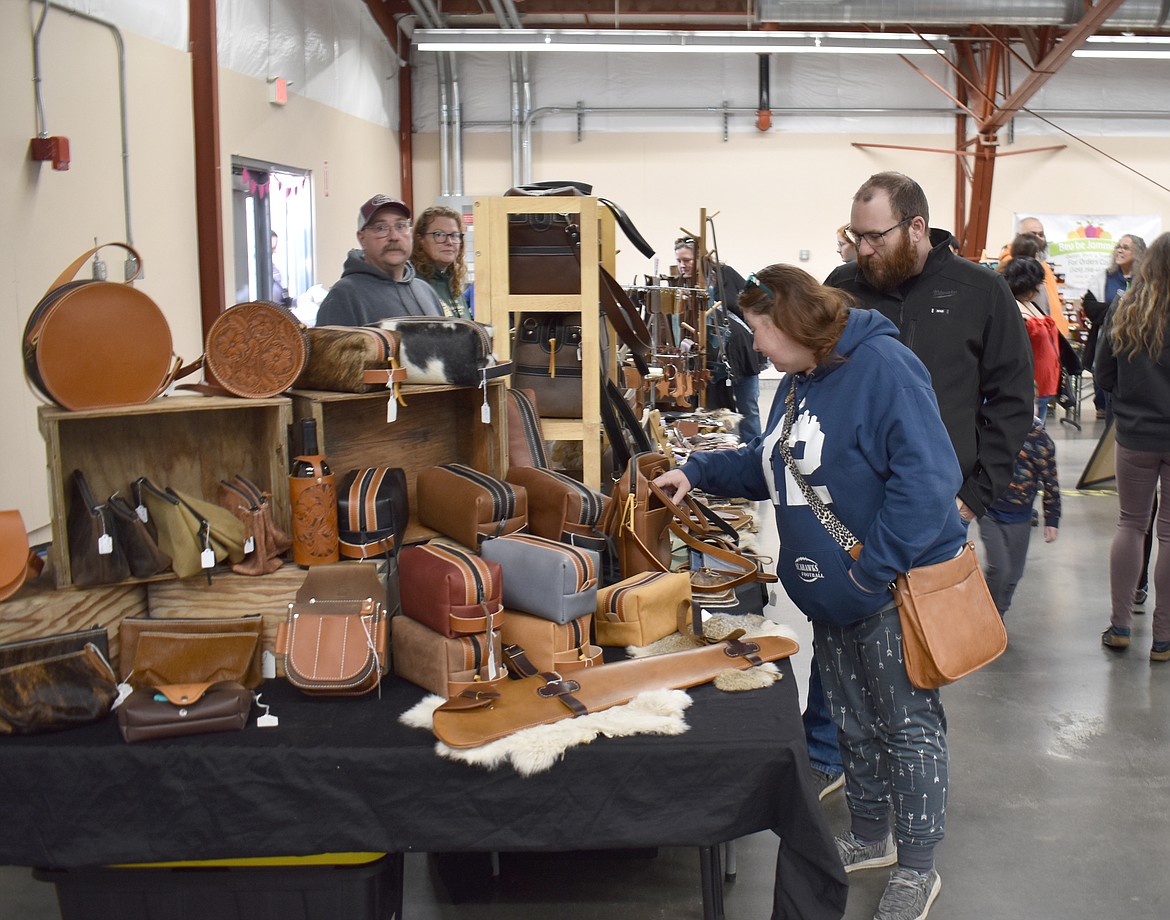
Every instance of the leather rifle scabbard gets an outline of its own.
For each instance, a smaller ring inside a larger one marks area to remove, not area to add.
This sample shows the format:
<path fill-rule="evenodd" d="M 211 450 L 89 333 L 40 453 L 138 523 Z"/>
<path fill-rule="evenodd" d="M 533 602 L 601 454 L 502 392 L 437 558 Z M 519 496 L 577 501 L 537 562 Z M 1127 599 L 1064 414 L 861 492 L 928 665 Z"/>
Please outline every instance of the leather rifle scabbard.
<path fill-rule="evenodd" d="M 551 672 L 519 680 L 505 681 L 495 687 L 496 695 L 482 695 L 478 702 L 457 696 L 434 712 L 434 735 L 452 748 L 474 748 L 525 728 L 545 724 L 625 703 L 644 691 L 662 689 L 684 689 L 710 681 L 726 669 L 746 670 L 763 662 L 791 656 L 800 648 L 794 640 L 779 636 L 764 636 L 748 640 L 726 641 L 703 647 L 648 658 L 634 659 L 576 671 L 562 680 L 559 689 Z"/>

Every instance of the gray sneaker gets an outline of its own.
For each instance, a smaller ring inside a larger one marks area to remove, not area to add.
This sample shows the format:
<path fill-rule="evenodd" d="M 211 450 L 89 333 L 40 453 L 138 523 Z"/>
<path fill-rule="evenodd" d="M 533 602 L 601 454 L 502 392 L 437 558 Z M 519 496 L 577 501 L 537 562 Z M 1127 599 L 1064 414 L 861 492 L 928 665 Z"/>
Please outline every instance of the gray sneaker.
<path fill-rule="evenodd" d="M 884 840 L 878 843 L 866 845 L 860 842 L 851 831 L 846 831 L 835 838 L 835 843 L 844 867 L 847 873 L 870 868 L 887 867 L 897 862 L 897 848 L 891 832 Z"/>
<path fill-rule="evenodd" d="M 893 872 L 878 907 L 874 920 L 924 920 L 929 913 L 930 908 L 941 888 L 941 880 L 937 871 L 933 869 L 925 876 L 911 870 L 897 867 Z"/>
<path fill-rule="evenodd" d="M 833 775 L 814 768 L 812 770 L 813 781 L 818 791 L 818 800 L 824 800 L 828 795 L 844 786 L 844 774 L 840 773 Z"/>

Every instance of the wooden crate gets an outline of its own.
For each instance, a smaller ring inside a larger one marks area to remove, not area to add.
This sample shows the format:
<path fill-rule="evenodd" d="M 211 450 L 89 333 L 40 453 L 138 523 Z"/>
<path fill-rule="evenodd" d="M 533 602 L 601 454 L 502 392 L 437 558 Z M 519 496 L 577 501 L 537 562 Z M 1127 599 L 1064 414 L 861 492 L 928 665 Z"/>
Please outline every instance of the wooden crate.
<path fill-rule="evenodd" d="M 46 442 L 52 521 L 52 545 L 49 556 L 58 588 L 72 585 L 66 527 L 72 471 L 79 468 L 87 477 L 96 500 L 103 501 L 116 490 L 129 497 L 130 481 L 144 475 L 161 488 L 169 486 L 214 500 L 218 481 L 240 473 L 272 493 L 273 512 L 277 525 L 287 530 L 290 518 L 287 482 L 288 464 L 287 441 L 292 412 L 288 398 L 240 399 L 226 397 L 168 396 L 143 405 L 95 410 L 70 411 L 45 405 L 39 409 L 40 430 Z"/>
<path fill-rule="evenodd" d="M 0 642 L 11 642 L 44 637 L 99 626 L 106 627 L 112 664 L 116 665 L 118 653 L 118 626 L 125 616 L 145 616 L 147 612 L 146 586 L 139 584 L 122 584 L 64 591 L 56 590 L 47 574 L 26 584 L 17 594 L 0 604 Z"/>
<path fill-rule="evenodd" d="M 488 383 L 487 401 L 491 411 L 491 424 L 484 424 L 480 416 L 485 394 L 482 389 L 424 385 L 401 387 L 407 406 L 399 406 L 397 420 L 386 423 L 387 392 L 356 394 L 291 390 L 294 420 L 316 419 L 320 446 L 338 483 L 349 470 L 370 467 L 402 467 L 406 475 L 412 518 L 406 537 L 408 542 L 419 542 L 436 534 L 413 519 L 417 472 L 443 463 L 461 463 L 502 479 L 507 471 L 507 420 L 506 387 L 502 380 Z M 295 438 L 290 451 L 299 449 Z"/>

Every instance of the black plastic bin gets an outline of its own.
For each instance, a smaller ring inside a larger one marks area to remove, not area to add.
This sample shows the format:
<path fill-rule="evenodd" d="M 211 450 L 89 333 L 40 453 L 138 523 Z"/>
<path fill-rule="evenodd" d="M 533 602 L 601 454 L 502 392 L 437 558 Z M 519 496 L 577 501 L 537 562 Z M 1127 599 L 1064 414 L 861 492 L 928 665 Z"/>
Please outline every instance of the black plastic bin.
<path fill-rule="evenodd" d="M 401 920 L 395 915 L 401 908 L 401 854 L 364 853 L 269 859 L 225 860 L 60 870 L 34 869 L 34 878 L 55 884 L 62 920 Z"/>

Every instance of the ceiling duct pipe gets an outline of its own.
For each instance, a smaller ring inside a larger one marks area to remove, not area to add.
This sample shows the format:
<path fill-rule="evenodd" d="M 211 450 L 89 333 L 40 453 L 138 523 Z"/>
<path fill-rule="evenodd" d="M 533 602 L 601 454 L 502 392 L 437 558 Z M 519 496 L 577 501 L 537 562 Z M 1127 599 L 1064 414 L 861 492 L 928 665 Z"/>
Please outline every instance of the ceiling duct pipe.
<path fill-rule="evenodd" d="M 972 24 L 1026 26 L 1074 26 L 1086 15 L 1086 4 L 1081 0 L 1029 0 L 1028 4 L 1013 0 L 969 0 L 963 3 L 925 3 L 920 0 L 853 0 L 847 3 L 827 3 L 822 0 L 758 0 L 760 22 L 793 23 L 895 25 L 914 23 L 921 26 L 945 25 L 966 27 Z M 1170 13 L 1170 5 L 1164 0 L 1126 0 L 1123 6 L 1103 24 L 1108 29 L 1163 28 Z"/>
<path fill-rule="evenodd" d="M 769 94 L 770 84 L 770 59 L 768 54 L 759 54 L 759 104 L 757 114 L 757 127 L 760 132 L 767 132 L 771 126 L 771 115 Z"/>
<path fill-rule="evenodd" d="M 439 54 L 437 62 L 439 101 L 440 139 L 440 195 L 447 196 L 451 195 L 451 132 L 450 67 L 447 54 Z M 442 28 L 444 24 L 430 0 L 409 0 L 410 7 L 425 28 Z"/>

